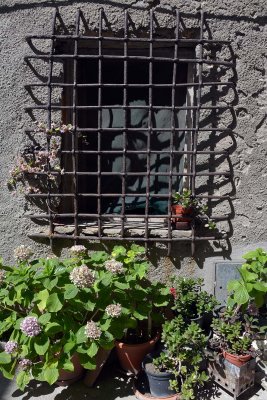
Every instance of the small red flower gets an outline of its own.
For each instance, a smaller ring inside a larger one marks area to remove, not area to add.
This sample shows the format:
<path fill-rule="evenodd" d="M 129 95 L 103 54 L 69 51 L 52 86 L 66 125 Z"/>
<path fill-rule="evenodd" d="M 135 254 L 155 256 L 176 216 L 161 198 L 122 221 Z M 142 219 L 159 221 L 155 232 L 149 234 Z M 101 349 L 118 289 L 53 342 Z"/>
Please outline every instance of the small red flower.
<path fill-rule="evenodd" d="M 170 289 L 170 293 L 175 299 L 177 295 L 176 293 L 176 289 L 173 287 L 171 287 Z"/>

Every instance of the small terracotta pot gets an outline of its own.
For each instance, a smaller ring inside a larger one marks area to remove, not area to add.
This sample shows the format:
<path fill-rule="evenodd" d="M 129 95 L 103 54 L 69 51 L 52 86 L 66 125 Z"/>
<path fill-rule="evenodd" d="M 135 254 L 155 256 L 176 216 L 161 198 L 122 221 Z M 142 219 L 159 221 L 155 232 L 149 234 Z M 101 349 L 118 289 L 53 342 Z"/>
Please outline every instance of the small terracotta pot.
<path fill-rule="evenodd" d="M 145 356 L 152 351 L 156 343 L 159 339 L 160 335 L 158 333 L 157 336 L 149 341 L 141 344 L 128 344 L 121 342 L 115 342 L 116 349 L 117 353 L 121 366 L 124 370 L 129 371 L 136 374 L 140 371 L 142 366 L 142 362 Z"/>
<path fill-rule="evenodd" d="M 179 205 L 172 205 L 171 208 L 171 212 L 177 216 L 178 217 L 172 217 L 172 222 L 175 226 L 176 229 L 181 230 L 185 230 L 190 229 L 190 223 L 192 219 L 190 216 L 191 216 L 193 212 L 193 208 L 184 208 L 183 206 Z"/>
<path fill-rule="evenodd" d="M 72 356 L 71 361 L 73 362 L 74 366 L 74 371 L 71 371 L 61 370 L 57 382 L 56 382 L 58 386 L 68 386 L 81 379 L 84 373 L 84 369 L 80 363 L 79 357 L 77 353 L 76 353 Z"/>
<path fill-rule="evenodd" d="M 222 352 L 224 358 L 228 361 L 234 365 L 238 367 L 240 367 L 248 362 L 252 357 L 251 355 L 238 355 L 229 353 L 225 351 Z"/>

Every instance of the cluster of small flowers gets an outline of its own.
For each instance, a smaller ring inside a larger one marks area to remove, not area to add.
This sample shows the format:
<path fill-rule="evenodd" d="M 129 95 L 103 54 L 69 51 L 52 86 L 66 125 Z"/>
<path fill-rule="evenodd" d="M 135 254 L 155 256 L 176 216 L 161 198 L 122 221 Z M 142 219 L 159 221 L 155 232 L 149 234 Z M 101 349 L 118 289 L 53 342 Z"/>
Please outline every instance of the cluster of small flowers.
<path fill-rule="evenodd" d="M 36 127 L 36 132 L 44 132 L 48 134 L 65 133 L 72 132 L 73 130 L 73 126 L 70 124 L 66 124 L 68 125 L 63 124 L 58 127 L 57 126 L 55 123 L 51 123 L 51 127 L 49 129 L 44 123 L 40 122 L 37 122 L 36 120 L 37 129 Z"/>
<path fill-rule="evenodd" d="M 0 270 L 0 286 L 3 284 L 6 276 L 6 271 L 2 270 Z"/>
<path fill-rule="evenodd" d="M 21 370 L 25 370 L 24 371 L 29 369 L 31 368 L 33 363 L 32 362 L 31 360 L 24 358 L 26 359 L 21 359 L 19 362 L 19 366 Z"/>
<path fill-rule="evenodd" d="M 23 245 L 19 245 L 14 251 L 14 256 L 16 260 L 21 262 L 23 261 L 27 261 L 33 254 L 33 253 L 30 247 Z"/>
<path fill-rule="evenodd" d="M 70 250 L 71 255 L 75 257 L 83 257 L 87 255 L 87 250 L 85 246 L 81 245 L 75 245 L 71 247 Z"/>
<path fill-rule="evenodd" d="M 42 330 L 37 318 L 29 316 L 30 317 L 27 317 L 21 322 L 20 327 L 21 331 L 27 336 L 32 337 L 39 335 L 41 331 Z"/>
<path fill-rule="evenodd" d="M 91 321 L 89 321 L 86 326 L 85 329 L 85 335 L 90 339 L 99 339 L 102 333 L 101 329 L 99 328 L 95 322 Z"/>
<path fill-rule="evenodd" d="M 106 314 L 111 317 L 117 318 L 121 315 L 122 311 L 122 306 L 119 304 L 112 304 L 108 306 L 107 306 L 105 310 Z"/>
<path fill-rule="evenodd" d="M 107 260 L 104 264 L 106 270 L 114 274 L 119 274 L 124 272 L 123 263 L 115 260 L 116 259 L 111 259 L 113 260 Z"/>
<path fill-rule="evenodd" d="M 4 351 L 9 354 L 12 354 L 17 352 L 19 347 L 17 342 L 13 341 L 9 341 L 5 344 L 4 349 Z"/>
<path fill-rule="evenodd" d="M 70 279 L 74 285 L 75 285 L 80 288 L 85 288 L 89 287 L 94 283 L 95 279 L 93 272 L 85 265 L 83 263 L 83 265 L 76 267 L 71 271 L 70 275 Z"/>

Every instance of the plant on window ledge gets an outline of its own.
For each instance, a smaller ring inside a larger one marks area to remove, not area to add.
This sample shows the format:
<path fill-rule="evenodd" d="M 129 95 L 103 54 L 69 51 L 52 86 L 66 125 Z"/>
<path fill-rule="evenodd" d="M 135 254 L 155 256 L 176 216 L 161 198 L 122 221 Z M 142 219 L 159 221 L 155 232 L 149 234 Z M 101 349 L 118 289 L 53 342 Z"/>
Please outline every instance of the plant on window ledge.
<path fill-rule="evenodd" d="M 210 219 L 207 215 L 207 209 L 208 211 L 207 205 L 203 204 L 200 200 L 192 196 L 191 190 L 184 188 L 182 193 L 178 192 L 174 193 L 173 196 L 172 214 L 174 214 L 177 216 L 172 218 L 172 221 L 176 229 L 190 229 L 190 223 L 192 220 L 194 218 L 201 215 L 207 219 L 207 223 L 205 225 L 208 229 L 212 230 L 216 229 L 216 224 L 214 220 Z"/>

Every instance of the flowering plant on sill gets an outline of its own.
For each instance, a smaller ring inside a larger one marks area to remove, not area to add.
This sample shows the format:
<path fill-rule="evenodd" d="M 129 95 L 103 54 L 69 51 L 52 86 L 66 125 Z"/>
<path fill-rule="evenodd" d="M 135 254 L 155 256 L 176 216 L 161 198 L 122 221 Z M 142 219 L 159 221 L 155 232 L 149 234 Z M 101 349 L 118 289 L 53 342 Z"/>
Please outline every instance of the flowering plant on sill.
<path fill-rule="evenodd" d="M 6 378 L 11 379 L 15 376 L 16 368 L 20 370 L 16 378 L 19 388 L 23 390 L 32 378 L 52 384 L 58 379 L 61 370 L 73 371 L 72 355 L 77 354 L 82 365 L 89 370 L 96 367 L 95 359 L 99 348 L 111 349 L 115 339 L 121 338 L 126 328 L 137 326 L 137 321 L 147 318 L 152 306 L 144 306 L 157 287 L 157 306 L 167 304 L 163 285 L 149 285 L 146 278 L 147 264 L 141 256 L 142 250 L 139 246 L 134 246 L 128 251 L 120 246 L 114 248 L 111 256 L 104 252 L 97 252 L 89 256 L 84 246 L 75 246 L 71 249 L 72 257 L 61 261 L 57 258 L 37 259 L 30 260 L 33 255 L 29 247 L 21 246 L 15 251 L 17 263 L 14 267 L 0 265 L 0 338 L 5 335 L 7 339 L 4 351 L 0 353 L 0 370 Z"/>

